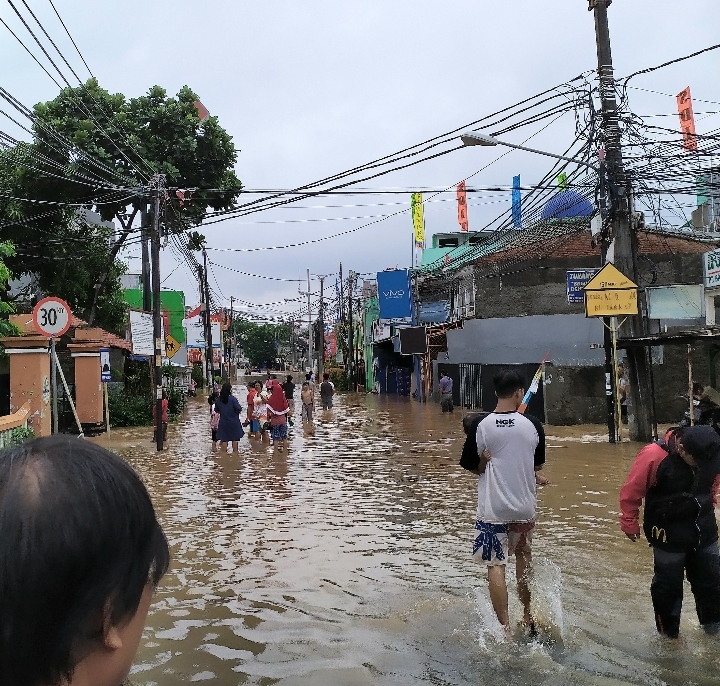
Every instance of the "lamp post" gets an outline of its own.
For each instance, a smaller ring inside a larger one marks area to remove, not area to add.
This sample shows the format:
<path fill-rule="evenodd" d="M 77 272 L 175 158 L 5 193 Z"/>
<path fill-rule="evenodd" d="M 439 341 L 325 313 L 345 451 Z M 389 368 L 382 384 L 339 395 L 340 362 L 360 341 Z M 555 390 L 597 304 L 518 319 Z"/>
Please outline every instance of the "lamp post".
<path fill-rule="evenodd" d="M 472 131 L 461 134 L 460 138 L 465 146 L 485 146 L 489 147 L 500 145 L 584 166 L 594 171 L 600 176 L 605 176 L 605 166 L 596 166 L 585 161 L 503 141 L 489 135 Z M 604 318 L 604 327 L 605 370 L 609 385 L 606 393 L 607 399 L 607 421 L 609 442 L 614 443 L 616 439 L 614 396 L 614 381 L 611 342 L 611 337 L 609 331 L 609 318 Z M 606 261 L 607 246 L 603 240 L 601 258 L 602 266 Z M 604 205 L 601 201 L 601 213 L 605 219 Z"/>
<path fill-rule="evenodd" d="M 584 161 L 564 156 L 503 141 L 489 135 L 472 131 L 461 134 L 460 138 L 465 146 L 484 146 L 489 147 L 499 145 L 525 151 L 566 161 L 581 165 L 589 168 L 599 173 L 599 167 Z"/>

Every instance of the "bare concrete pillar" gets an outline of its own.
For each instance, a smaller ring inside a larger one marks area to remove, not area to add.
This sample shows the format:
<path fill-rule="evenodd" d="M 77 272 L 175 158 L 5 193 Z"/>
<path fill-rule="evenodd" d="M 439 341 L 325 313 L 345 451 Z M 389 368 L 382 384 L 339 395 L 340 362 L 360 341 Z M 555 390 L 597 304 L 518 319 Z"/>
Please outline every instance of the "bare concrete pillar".
<path fill-rule="evenodd" d="M 10 413 L 16 412 L 28 401 L 30 401 L 30 413 L 28 422 L 37 437 L 49 436 L 51 431 L 49 339 L 39 335 L 30 335 L 0 339 L 10 359 Z"/>

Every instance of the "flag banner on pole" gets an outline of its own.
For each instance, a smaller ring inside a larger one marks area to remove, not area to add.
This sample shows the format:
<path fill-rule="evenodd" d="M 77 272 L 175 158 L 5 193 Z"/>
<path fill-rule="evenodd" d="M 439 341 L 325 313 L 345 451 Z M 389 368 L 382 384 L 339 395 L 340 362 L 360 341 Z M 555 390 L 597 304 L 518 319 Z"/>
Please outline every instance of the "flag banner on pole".
<path fill-rule="evenodd" d="M 521 204 L 520 181 L 520 175 L 518 175 L 513 177 L 512 201 L 512 218 L 514 227 L 521 228 Z"/>
<path fill-rule="evenodd" d="M 558 189 L 561 191 L 568 191 L 568 186 L 567 175 L 565 172 L 561 172 L 557 178 Z"/>
<path fill-rule="evenodd" d="M 457 189 L 458 213 L 458 220 L 462 232 L 468 232 L 469 228 L 468 221 L 467 202 L 466 185 L 464 180 L 458 184 Z"/>
<path fill-rule="evenodd" d="M 424 248 L 425 234 L 422 195 L 421 193 L 413 193 L 411 197 L 411 209 L 414 231 L 415 243 L 418 248 Z"/>
<path fill-rule="evenodd" d="M 681 129 L 683 134 L 684 151 L 697 151 L 697 144 L 694 117 L 691 98 L 690 87 L 688 86 L 676 96 Z"/>
<path fill-rule="evenodd" d="M 197 111 L 198 117 L 202 121 L 209 117 L 210 114 L 206 107 L 198 100 L 193 103 Z"/>

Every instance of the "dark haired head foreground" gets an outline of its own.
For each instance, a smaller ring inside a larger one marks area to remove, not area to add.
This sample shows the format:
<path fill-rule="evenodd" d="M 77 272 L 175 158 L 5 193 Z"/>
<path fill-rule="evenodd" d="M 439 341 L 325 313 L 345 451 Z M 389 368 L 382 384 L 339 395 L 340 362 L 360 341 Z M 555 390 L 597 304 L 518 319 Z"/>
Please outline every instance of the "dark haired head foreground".
<path fill-rule="evenodd" d="M 119 457 L 95 444 L 73 437 L 59 435 L 33 441 L 20 447 L 0 451 L 0 684 L 19 686 L 117 686 L 126 678 L 138 646 L 154 588 L 169 566 L 169 548 L 147 491 L 135 471 Z"/>

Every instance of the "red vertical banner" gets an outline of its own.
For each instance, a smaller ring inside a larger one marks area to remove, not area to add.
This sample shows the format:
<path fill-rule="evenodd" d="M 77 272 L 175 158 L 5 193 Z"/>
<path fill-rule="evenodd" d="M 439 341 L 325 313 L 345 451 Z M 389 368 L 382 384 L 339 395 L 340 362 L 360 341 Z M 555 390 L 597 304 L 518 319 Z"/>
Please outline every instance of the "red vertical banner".
<path fill-rule="evenodd" d="M 697 151 L 697 144 L 694 117 L 691 98 L 690 87 L 687 87 L 676 96 L 681 129 L 683 134 L 683 143 L 685 151 Z"/>
<path fill-rule="evenodd" d="M 467 204 L 466 185 L 464 180 L 458 184 L 457 189 L 458 213 L 458 220 L 462 232 L 468 232 L 468 221 Z"/>

